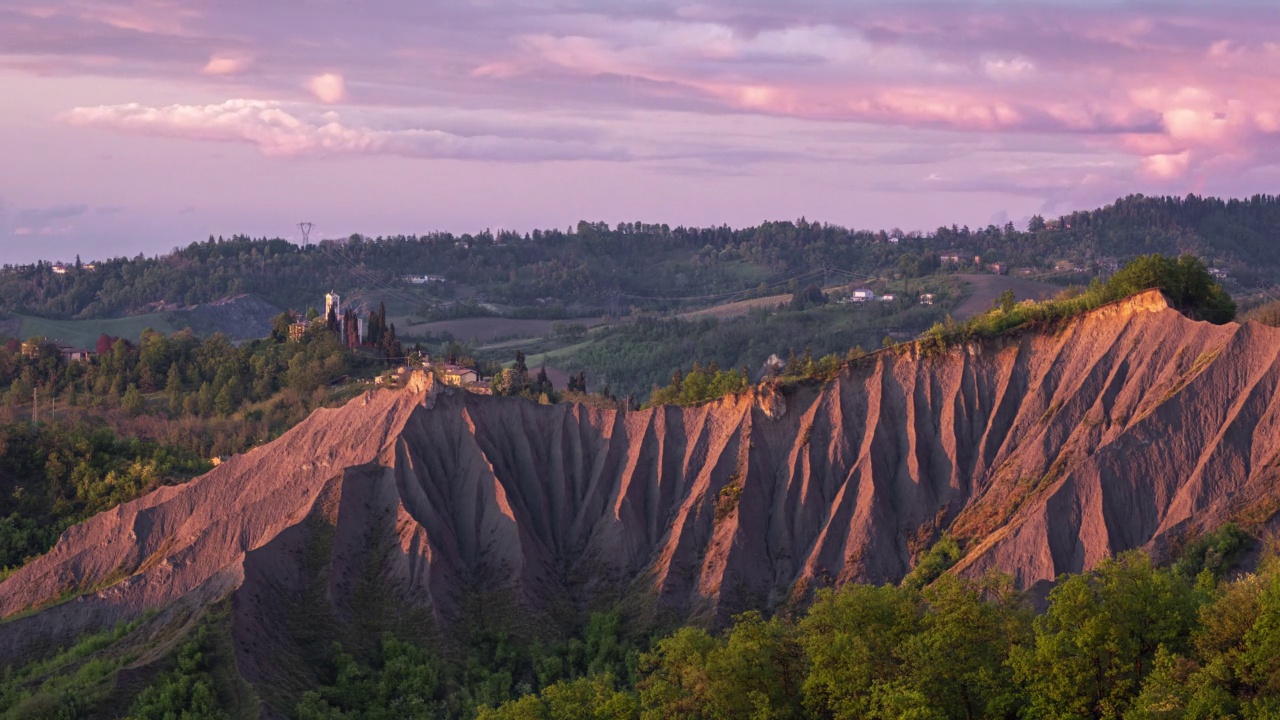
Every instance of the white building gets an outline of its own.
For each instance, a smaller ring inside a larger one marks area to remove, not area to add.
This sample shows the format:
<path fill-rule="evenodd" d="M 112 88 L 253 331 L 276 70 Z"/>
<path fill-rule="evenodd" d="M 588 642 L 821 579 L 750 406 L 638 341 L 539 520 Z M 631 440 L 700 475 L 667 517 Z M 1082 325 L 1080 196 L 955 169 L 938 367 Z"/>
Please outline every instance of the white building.
<path fill-rule="evenodd" d="M 875 293 L 868 289 L 855 289 L 851 294 L 850 299 L 851 301 L 860 303 L 867 302 L 875 298 Z"/>
<path fill-rule="evenodd" d="M 883 302 L 892 302 L 896 300 L 896 295 L 892 294 L 887 294 L 880 296 L 879 300 Z"/>
<path fill-rule="evenodd" d="M 431 283 L 442 283 L 447 280 L 442 276 L 434 275 L 422 275 L 420 276 L 409 276 L 405 278 L 409 283 L 417 285 L 423 285 Z"/>
<path fill-rule="evenodd" d="M 340 296 L 332 291 L 325 296 L 325 308 L 324 317 L 327 318 L 331 310 L 336 316 L 341 316 Z"/>
<path fill-rule="evenodd" d="M 925 293 L 920 296 L 920 303 L 926 305 L 932 305 L 934 302 L 934 295 L 931 293 Z"/>

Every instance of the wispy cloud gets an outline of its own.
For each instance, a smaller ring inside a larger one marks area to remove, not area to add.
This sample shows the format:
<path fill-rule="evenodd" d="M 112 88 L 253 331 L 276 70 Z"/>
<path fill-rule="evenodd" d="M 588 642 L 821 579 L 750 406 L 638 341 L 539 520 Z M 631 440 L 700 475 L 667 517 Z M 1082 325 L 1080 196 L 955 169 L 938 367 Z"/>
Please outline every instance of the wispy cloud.
<path fill-rule="evenodd" d="M 577 140 L 494 134 L 462 134 L 429 127 L 383 128 L 346 124 L 338 113 L 276 102 L 238 99 L 211 105 L 174 105 L 159 107 L 130 104 L 74 108 L 61 118 L 70 124 L 109 128 L 133 133 L 189 139 L 252 144 L 268 156 L 386 155 L 425 158 L 483 160 L 513 162 L 594 159 L 599 160 L 624 160 L 629 156 L 622 149 Z"/>

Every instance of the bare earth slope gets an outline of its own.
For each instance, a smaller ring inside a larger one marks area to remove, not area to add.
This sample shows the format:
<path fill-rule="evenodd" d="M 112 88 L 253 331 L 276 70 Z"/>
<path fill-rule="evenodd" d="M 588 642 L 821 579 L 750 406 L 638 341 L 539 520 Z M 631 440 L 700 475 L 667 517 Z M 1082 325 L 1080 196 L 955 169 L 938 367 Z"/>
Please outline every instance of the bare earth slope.
<path fill-rule="evenodd" d="M 1176 539 L 1233 518 L 1252 525 L 1269 524 L 1280 505 L 1275 483 L 1280 463 L 1280 331 L 1255 324 L 1217 326 L 1187 320 L 1153 292 L 1093 312 L 1050 333 L 1028 333 L 926 359 L 907 351 L 879 353 L 830 383 L 779 393 L 750 394 L 694 408 L 664 408 L 626 413 L 466 394 L 414 375 L 407 389 L 372 392 L 341 409 L 318 412 L 279 440 L 233 460 L 183 487 L 165 488 L 68 530 L 55 549 L 0 584 L 0 615 L 8 616 L 79 592 L 75 599 L 0 625 L 0 656 L 178 600 L 198 605 L 232 594 L 241 671 L 253 682 L 276 682 L 257 642 L 288 631 L 272 598 L 298 597 L 316 577 L 325 584 L 317 599 L 338 622 L 361 613 L 356 578 L 376 575 L 397 602 L 444 624 L 461 612 L 468 593 L 501 588 L 521 607 L 553 615 L 596 596 L 643 599 L 643 606 L 681 619 L 721 620 L 729 613 L 801 599 L 817 585 L 899 580 L 945 528 L 967 551 L 956 572 L 1003 570 L 1028 587 L 1135 546 L 1162 552 Z"/>

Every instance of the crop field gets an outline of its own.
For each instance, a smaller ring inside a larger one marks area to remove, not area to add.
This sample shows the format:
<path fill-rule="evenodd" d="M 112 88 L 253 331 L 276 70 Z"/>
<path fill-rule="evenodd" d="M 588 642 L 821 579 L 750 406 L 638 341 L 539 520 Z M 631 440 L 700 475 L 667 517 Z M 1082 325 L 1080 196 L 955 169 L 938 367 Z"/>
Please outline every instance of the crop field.
<path fill-rule="evenodd" d="M 953 317 L 958 320 L 964 320 L 990 309 L 996 298 L 1006 290 L 1012 290 L 1017 301 L 1033 299 L 1038 300 L 1048 299 L 1064 289 L 1060 286 L 1023 278 L 983 274 L 968 274 L 956 276 L 971 284 L 972 292 L 953 313 Z"/>
<path fill-rule="evenodd" d="M 64 344 L 93 350 L 97 339 L 102 333 L 136 341 L 146 328 L 168 333 L 180 330 L 171 323 L 169 313 L 152 313 L 122 318 L 82 320 L 57 320 L 19 315 L 14 316 L 19 322 L 17 336 L 21 339 L 32 337 L 43 337 Z"/>
<path fill-rule="evenodd" d="M 505 338 L 527 338 L 540 337 L 549 333 L 552 323 L 579 324 L 591 327 L 603 324 L 602 318 L 580 318 L 560 320 L 489 317 L 443 320 L 409 325 L 405 318 L 393 318 L 397 323 L 397 332 L 402 336 L 416 336 L 429 335 L 438 337 L 447 332 L 459 341 L 474 341 L 478 343 L 488 343 Z"/>
<path fill-rule="evenodd" d="M 772 309 L 789 303 L 793 297 L 789 294 L 781 294 L 726 303 L 712 307 L 680 314 L 680 318 L 686 320 L 694 320 L 708 318 L 724 319 L 743 316 L 747 314 L 752 310 L 758 308 Z"/>

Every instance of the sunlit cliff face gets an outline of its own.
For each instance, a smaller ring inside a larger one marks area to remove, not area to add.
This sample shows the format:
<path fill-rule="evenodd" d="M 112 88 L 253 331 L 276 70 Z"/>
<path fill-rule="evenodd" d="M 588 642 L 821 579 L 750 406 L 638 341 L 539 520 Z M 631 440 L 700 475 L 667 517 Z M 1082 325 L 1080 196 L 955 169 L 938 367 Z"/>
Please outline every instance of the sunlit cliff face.
<path fill-rule="evenodd" d="M 31 251 L 23 236 L 49 237 L 45 250 L 111 248 L 113 239 L 162 250 L 214 232 L 287 233 L 298 215 L 312 216 L 330 234 L 566 226 L 580 219 L 744 224 L 803 215 L 856 226 L 923 228 L 960 221 L 975 224 L 1096 205 L 1130 192 L 1246 195 L 1274 185 L 1280 115 L 1280 12 L 1255 3 L 1168 7 L 1065 3 L 731 3 L 605 2 L 432 4 L 395 0 L 371 9 L 353 3 L 272 7 L 243 1 L 209 5 L 188 0 L 19 0 L 0 11 L 0 89 L 21 100 L 0 112 L 0 144 L 17 172 L 0 178 L 0 255 Z"/>

